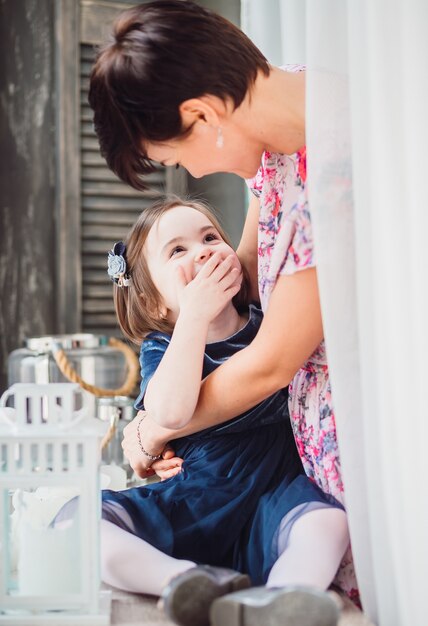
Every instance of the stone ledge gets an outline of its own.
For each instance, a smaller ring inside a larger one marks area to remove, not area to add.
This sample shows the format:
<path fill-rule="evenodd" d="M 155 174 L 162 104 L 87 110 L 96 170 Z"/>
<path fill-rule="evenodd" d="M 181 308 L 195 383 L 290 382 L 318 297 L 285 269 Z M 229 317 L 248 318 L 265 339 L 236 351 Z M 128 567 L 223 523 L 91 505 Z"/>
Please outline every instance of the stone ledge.
<path fill-rule="evenodd" d="M 112 590 L 112 605 L 111 624 L 115 626 L 174 626 L 157 607 L 157 599 L 151 596 L 129 593 L 114 589 L 104 585 L 104 588 L 108 588 Z M 341 596 L 344 605 L 342 611 L 338 626 L 374 626 L 372 622 L 358 610 L 350 600 Z"/>

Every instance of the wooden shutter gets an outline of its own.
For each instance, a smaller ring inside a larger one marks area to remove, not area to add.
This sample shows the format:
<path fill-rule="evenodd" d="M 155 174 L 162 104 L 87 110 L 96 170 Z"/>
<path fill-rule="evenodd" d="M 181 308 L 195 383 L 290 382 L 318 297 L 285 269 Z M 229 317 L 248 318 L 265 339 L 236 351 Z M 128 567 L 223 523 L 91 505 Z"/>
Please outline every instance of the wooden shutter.
<path fill-rule="evenodd" d="M 115 241 L 122 240 L 143 209 L 155 199 L 166 192 L 167 185 L 165 168 L 160 168 L 147 179 L 150 189 L 144 192 L 139 192 L 124 184 L 110 171 L 100 154 L 98 142 L 93 129 L 92 112 L 87 102 L 89 75 L 95 54 L 93 45 L 80 44 L 81 91 L 81 140 L 80 144 L 81 154 L 81 256 L 82 278 L 82 327 L 84 331 L 109 333 L 117 327 L 112 298 L 112 284 L 106 272 L 107 254 Z"/>
<path fill-rule="evenodd" d="M 105 40 L 118 13 L 132 4 L 118 0 L 81 0 L 75 3 L 68 0 L 58 0 L 55 4 L 57 43 L 56 53 L 57 81 L 57 200 L 58 263 L 57 276 L 59 298 L 57 304 L 58 332 L 71 332 L 84 331 L 111 335 L 119 333 L 113 308 L 112 285 L 106 271 L 108 251 L 116 241 L 123 239 L 142 210 L 155 199 L 166 192 L 185 193 L 187 176 L 183 169 L 160 168 L 148 178 L 149 191 L 137 192 L 119 181 L 109 169 L 99 152 L 98 142 L 93 129 L 92 112 L 87 101 L 90 71 L 96 54 L 96 46 Z"/>

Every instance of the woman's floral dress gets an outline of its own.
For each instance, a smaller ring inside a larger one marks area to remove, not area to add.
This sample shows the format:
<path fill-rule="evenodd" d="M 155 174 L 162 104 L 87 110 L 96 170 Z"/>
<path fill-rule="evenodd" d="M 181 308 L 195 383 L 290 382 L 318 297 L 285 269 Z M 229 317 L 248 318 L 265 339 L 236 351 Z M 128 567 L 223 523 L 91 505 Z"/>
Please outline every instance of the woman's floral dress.
<path fill-rule="evenodd" d="M 278 276 L 292 274 L 315 266 L 313 238 L 306 188 L 306 148 L 292 155 L 264 152 L 261 166 L 255 178 L 247 182 L 251 190 L 260 200 L 259 232 L 258 237 L 258 280 L 262 309 L 267 310 L 269 299 Z M 296 374 L 289 387 L 289 400 L 290 416 L 297 446 L 306 474 L 327 493 L 331 494 L 344 504 L 344 491 L 341 475 L 340 462 L 332 404 L 330 383 L 324 342 L 322 342 L 300 370 Z M 341 588 L 358 603 L 358 592 L 350 550 L 345 556 L 335 582 Z"/>

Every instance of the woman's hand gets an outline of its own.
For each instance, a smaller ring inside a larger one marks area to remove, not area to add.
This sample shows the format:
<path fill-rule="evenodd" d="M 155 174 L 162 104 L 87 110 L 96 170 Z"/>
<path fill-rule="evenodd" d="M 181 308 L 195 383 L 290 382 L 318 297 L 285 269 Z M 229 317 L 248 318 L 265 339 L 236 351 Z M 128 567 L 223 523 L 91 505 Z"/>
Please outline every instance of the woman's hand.
<path fill-rule="evenodd" d="M 175 463 L 175 467 L 181 467 L 181 459 L 173 461 L 170 457 L 170 451 L 167 455 L 166 445 L 170 438 L 176 436 L 177 431 L 167 429 L 160 426 L 153 421 L 147 413 L 143 411 L 139 411 L 137 415 L 124 429 L 123 434 L 122 446 L 124 454 L 135 473 L 141 478 L 145 478 L 154 474 L 156 470 L 152 469 L 153 461 L 141 451 L 139 440 L 146 451 L 152 455 L 162 454 L 166 455 L 163 461 L 159 460 L 157 466 L 160 472 L 170 471 L 172 469 L 171 465 Z M 163 478 L 170 477 L 162 474 Z M 158 465 L 164 461 L 163 466 Z"/>

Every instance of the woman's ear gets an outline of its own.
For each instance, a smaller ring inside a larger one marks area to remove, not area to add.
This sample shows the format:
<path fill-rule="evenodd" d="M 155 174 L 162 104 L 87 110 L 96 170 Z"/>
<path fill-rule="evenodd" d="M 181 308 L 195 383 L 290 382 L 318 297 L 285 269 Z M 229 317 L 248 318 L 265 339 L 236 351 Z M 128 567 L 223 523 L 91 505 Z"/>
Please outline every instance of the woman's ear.
<path fill-rule="evenodd" d="M 179 109 L 184 127 L 187 128 L 199 121 L 206 123 L 213 127 L 218 127 L 221 123 L 221 118 L 227 113 L 227 105 L 221 99 L 216 96 L 210 95 L 205 95 L 198 98 L 192 98 L 184 101 L 180 104 Z"/>

